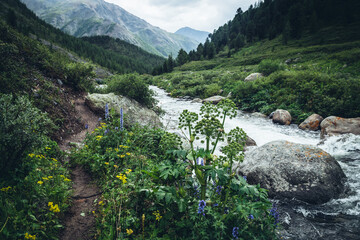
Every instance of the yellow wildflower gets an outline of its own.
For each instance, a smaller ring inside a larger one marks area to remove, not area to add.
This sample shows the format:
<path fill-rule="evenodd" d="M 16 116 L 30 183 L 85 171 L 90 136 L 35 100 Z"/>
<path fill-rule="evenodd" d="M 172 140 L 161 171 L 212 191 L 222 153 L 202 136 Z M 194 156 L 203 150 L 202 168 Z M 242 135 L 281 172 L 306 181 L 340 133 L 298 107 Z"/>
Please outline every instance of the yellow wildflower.
<path fill-rule="evenodd" d="M 8 187 L 4 187 L 0 189 L 1 191 L 6 192 L 12 188 L 9 186 Z"/>
<path fill-rule="evenodd" d="M 155 215 L 157 221 L 161 221 L 160 220 L 162 217 L 159 212 L 159 210 L 156 211 L 155 212 L 154 210 L 153 215 Z"/>
<path fill-rule="evenodd" d="M 60 211 L 60 210 L 58 206 L 58 204 L 54 204 L 56 205 L 51 205 L 49 210 L 55 213 L 61 212 Z"/>
<path fill-rule="evenodd" d="M 48 179 L 52 179 L 54 177 L 52 176 L 48 176 Z"/>
<path fill-rule="evenodd" d="M 102 201 L 101 201 L 97 204 L 102 205 L 106 204 Z"/>
<path fill-rule="evenodd" d="M 127 179 L 126 175 L 122 174 L 115 176 L 120 179 L 123 183 L 124 184 L 128 181 L 125 179 Z"/>
<path fill-rule="evenodd" d="M 28 233 L 25 234 L 25 239 L 37 240 L 36 239 L 36 235 L 32 235 Z"/>
<path fill-rule="evenodd" d="M 116 165 L 113 166 L 116 168 L 118 168 L 118 166 Z"/>
<path fill-rule="evenodd" d="M 85 148 L 88 148 L 88 145 L 85 145 Z"/>
<path fill-rule="evenodd" d="M 32 158 L 36 155 L 32 153 L 27 155 L 30 157 Z"/>
<path fill-rule="evenodd" d="M 53 202 L 48 202 L 48 206 L 53 206 Z"/>
<path fill-rule="evenodd" d="M 99 135 L 100 136 L 96 136 L 96 140 L 99 141 L 100 141 L 103 136 Z"/>
<path fill-rule="evenodd" d="M 40 185 L 44 184 L 43 183 L 43 181 L 38 181 L 37 183 Z"/>
<path fill-rule="evenodd" d="M 120 155 L 121 158 L 124 158 L 126 156 L 124 155 Z"/>
<path fill-rule="evenodd" d="M 93 214 L 95 214 L 95 211 L 92 211 Z"/>
<path fill-rule="evenodd" d="M 57 162 L 57 159 L 53 158 L 50 158 L 55 162 Z"/>
<path fill-rule="evenodd" d="M 131 169 L 127 169 L 126 174 L 129 174 L 132 170 Z"/>
<path fill-rule="evenodd" d="M 67 178 L 64 178 L 64 181 L 70 182 L 71 180 Z"/>
<path fill-rule="evenodd" d="M 109 162 L 105 162 L 106 165 L 109 165 Z"/>
<path fill-rule="evenodd" d="M 129 156 L 131 154 L 128 152 L 125 154 Z"/>
<path fill-rule="evenodd" d="M 46 177 L 42 177 L 43 180 L 50 180 Z"/>
<path fill-rule="evenodd" d="M 64 175 L 60 175 L 60 177 L 65 178 L 65 176 Z"/>
<path fill-rule="evenodd" d="M 49 147 L 45 147 L 46 150 L 51 150 L 51 148 Z"/>
<path fill-rule="evenodd" d="M 132 229 L 126 229 L 127 234 L 130 235 L 134 232 L 133 231 Z"/>
<path fill-rule="evenodd" d="M 106 126 L 106 123 L 102 123 L 104 122 L 100 123 L 102 127 L 103 125 L 103 127 Z"/>

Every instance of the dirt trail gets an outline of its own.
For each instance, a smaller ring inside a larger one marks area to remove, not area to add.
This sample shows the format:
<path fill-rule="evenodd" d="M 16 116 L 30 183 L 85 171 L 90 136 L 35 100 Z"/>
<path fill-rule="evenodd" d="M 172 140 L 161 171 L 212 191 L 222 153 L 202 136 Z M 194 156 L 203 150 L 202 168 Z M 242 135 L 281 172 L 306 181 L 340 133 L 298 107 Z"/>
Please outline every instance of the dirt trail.
<path fill-rule="evenodd" d="M 93 182 L 90 175 L 80 166 L 75 166 L 72 170 L 71 175 L 71 179 L 73 182 L 73 187 L 72 206 L 70 210 L 66 215 L 63 222 L 65 227 L 60 237 L 61 240 L 87 240 L 94 239 L 95 229 L 95 219 L 92 212 L 96 209 L 95 199 L 99 197 L 101 193 L 98 187 Z M 87 132 L 92 132 L 96 127 L 98 123 L 98 118 L 85 104 L 84 96 L 75 100 L 75 110 L 78 117 L 80 117 L 84 129 L 78 133 L 70 136 L 64 140 L 59 145 L 60 148 L 65 151 L 70 149 L 69 142 L 82 143 L 85 138 Z M 85 129 L 85 124 L 89 125 L 87 129 Z"/>
<path fill-rule="evenodd" d="M 85 138 L 87 132 L 91 133 L 96 127 L 98 125 L 98 121 L 99 117 L 94 114 L 86 105 L 84 95 L 83 97 L 76 99 L 74 103 L 75 105 L 75 109 L 77 116 L 81 118 L 81 121 L 83 125 L 83 130 L 77 134 L 71 135 L 67 138 L 63 140 L 59 146 L 63 151 L 68 150 L 71 148 L 69 145 L 70 142 L 78 143 L 82 143 L 82 142 Z M 88 128 L 86 129 L 85 127 L 87 124 Z"/>

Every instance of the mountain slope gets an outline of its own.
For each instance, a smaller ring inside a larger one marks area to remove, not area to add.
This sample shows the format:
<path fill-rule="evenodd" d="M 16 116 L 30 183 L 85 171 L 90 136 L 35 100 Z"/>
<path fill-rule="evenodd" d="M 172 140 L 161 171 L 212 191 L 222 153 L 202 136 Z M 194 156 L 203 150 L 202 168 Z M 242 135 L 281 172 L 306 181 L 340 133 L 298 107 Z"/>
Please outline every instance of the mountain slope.
<path fill-rule="evenodd" d="M 14 28 L 25 35 L 33 34 L 38 38 L 43 39 L 55 45 L 55 44 L 60 46 L 75 53 L 81 57 L 92 60 L 94 62 L 115 72 L 124 73 L 135 72 L 144 73 L 148 73 L 156 66 L 163 62 L 163 58 L 159 56 L 149 53 L 135 46 L 123 41 L 116 41 L 120 44 L 124 45 L 126 49 L 131 49 L 131 53 L 125 51 L 121 52 L 114 52 L 92 44 L 90 43 L 66 34 L 40 19 L 22 3 L 18 0 L 2 0 L 0 3 L 0 17 L 3 19 L 7 19 L 11 15 L 13 16 L 11 21 Z M 144 57 L 147 61 L 143 61 Z"/>
<path fill-rule="evenodd" d="M 195 40 L 199 42 L 199 43 L 203 43 L 205 42 L 207 37 L 208 37 L 210 33 L 209 32 L 196 30 L 189 27 L 183 27 L 176 31 L 175 34 L 177 34 L 185 36 Z"/>
<path fill-rule="evenodd" d="M 136 45 L 152 53 L 167 57 L 170 54 L 176 55 L 181 48 L 187 51 L 194 49 L 198 43 L 190 38 L 167 32 L 157 27 L 151 25 L 145 21 L 129 13 L 120 7 L 114 4 L 108 3 L 102 0 L 52 0 L 48 1 L 42 0 L 22 0 L 29 8 L 35 12 L 38 16 L 54 26 L 68 33 L 77 37 L 100 35 L 105 35 L 120 39 Z"/>

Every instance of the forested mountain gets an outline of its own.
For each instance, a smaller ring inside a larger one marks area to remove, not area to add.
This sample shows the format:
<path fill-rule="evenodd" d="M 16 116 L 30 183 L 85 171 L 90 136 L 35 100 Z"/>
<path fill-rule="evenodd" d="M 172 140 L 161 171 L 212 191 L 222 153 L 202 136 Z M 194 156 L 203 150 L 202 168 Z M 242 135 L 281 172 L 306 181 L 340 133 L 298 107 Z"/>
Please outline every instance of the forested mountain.
<path fill-rule="evenodd" d="M 166 57 L 171 54 L 176 55 L 178 51 L 182 48 L 189 51 L 195 48 L 198 42 L 189 38 L 175 34 L 167 32 L 157 27 L 151 25 L 145 21 L 129 13 L 120 7 L 114 4 L 108 3 L 102 0 L 53 0 L 49 1 L 37 0 L 21 0 L 42 19 L 65 32 L 78 37 L 101 35 L 105 35 L 121 39 L 141 47 L 147 51 L 158 55 Z"/>
<path fill-rule="evenodd" d="M 200 43 L 204 43 L 206 40 L 206 39 L 210 33 L 209 32 L 196 30 L 189 27 L 183 27 L 176 31 L 175 34 L 177 34 L 189 37 L 190 38 L 194 39 Z"/>
<path fill-rule="evenodd" d="M 116 52 L 110 51 L 82 40 L 66 34 L 41 20 L 22 3 L 18 0 L 2 0 L 0 3 L 0 15 L 2 19 L 6 19 L 12 26 L 20 32 L 26 35 L 34 35 L 39 39 L 44 39 L 52 43 L 74 52 L 81 57 L 87 58 L 113 71 L 121 73 L 127 73 L 136 71 L 140 73 L 147 73 L 162 61 L 161 57 L 148 53 L 137 47 L 121 41 L 117 40 L 118 44 L 121 44 L 132 50 L 131 51 L 121 52 Z M 142 61 L 145 57 L 148 61 Z"/>
<path fill-rule="evenodd" d="M 170 72 L 174 67 L 190 61 L 196 61 L 210 59 L 214 58 L 217 54 L 224 50 L 228 51 L 228 56 L 238 51 L 245 46 L 265 39 L 272 40 L 280 35 L 284 46 L 290 39 L 303 39 L 302 43 L 309 46 L 312 45 L 331 43 L 341 43 L 360 39 L 360 1 L 354 0 L 343 1 L 337 0 L 264 0 L 250 6 L 248 10 L 244 12 L 241 8 L 237 9 L 235 17 L 227 23 L 220 27 L 211 34 L 205 43 L 200 43 L 195 50 L 190 51 L 188 54 L 182 48 L 177 59 L 169 58 L 160 66 L 154 69 L 153 74 L 159 74 L 165 72 Z"/>
<path fill-rule="evenodd" d="M 210 35 L 211 41 L 215 48 L 217 53 L 227 46 L 231 49 L 237 50 L 241 48 L 247 43 L 249 43 L 264 39 L 273 39 L 281 34 L 284 45 L 290 39 L 299 39 L 307 32 L 317 37 L 317 42 L 309 42 L 312 44 L 348 41 L 352 39 L 358 39 L 360 36 L 359 28 L 360 16 L 360 1 L 354 0 L 340 1 L 342 0 L 264 0 L 253 6 L 251 5 L 247 11 L 243 12 L 241 8 L 238 9 L 233 20 L 230 21 L 215 31 Z M 346 34 L 334 36 L 316 36 L 319 30 L 331 26 L 336 26 L 346 28 Z M 199 45 L 197 51 L 197 55 L 203 55 L 206 59 L 210 53 L 202 52 L 203 47 L 206 51 L 207 47 Z M 196 60 L 199 56 L 194 55 L 192 59 Z"/>

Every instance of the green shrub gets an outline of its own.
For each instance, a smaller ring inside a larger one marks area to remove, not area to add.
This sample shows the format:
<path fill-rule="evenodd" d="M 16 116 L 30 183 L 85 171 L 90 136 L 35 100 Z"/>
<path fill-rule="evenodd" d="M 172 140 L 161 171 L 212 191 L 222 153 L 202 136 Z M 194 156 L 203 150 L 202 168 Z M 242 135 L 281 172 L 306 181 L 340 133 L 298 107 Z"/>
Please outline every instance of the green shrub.
<path fill-rule="evenodd" d="M 205 94 L 204 92 L 205 97 L 204 95 L 205 99 L 207 97 L 209 97 L 220 94 L 221 88 L 218 84 L 214 83 L 212 84 L 211 84 L 207 86 L 206 87 Z"/>
<path fill-rule="evenodd" d="M 88 91 L 92 89 L 92 84 L 91 79 L 94 75 L 93 71 L 93 67 L 91 65 L 80 63 L 68 63 L 65 67 L 66 79 L 65 83 L 71 86 L 77 90 L 86 90 Z"/>
<path fill-rule="evenodd" d="M 261 74 L 262 73 L 267 76 L 274 72 L 285 69 L 284 68 L 284 65 L 279 62 L 279 61 L 268 59 L 261 61 L 258 66 L 258 70 Z"/>
<path fill-rule="evenodd" d="M 138 74 L 128 74 L 126 75 L 116 75 L 110 78 L 108 82 L 108 89 L 107 87 L 108 92 L 112 92 L 116 94 L 125 96 L 133 99 L 137 101 L 141 104 L 146 106 L 150 108 L 154 106 L 156 100 L 152 97 L 154 93 L 150 90 L 148 86 L 142 79 Z"/>
<path fill-rule="evenodd" d="M 34 147 L 39 147 L 42 143 L 43 137 L 47 134 L 55 127 L 46 114 L 34 107 L 27 97 L 15 97 L 12 95 L 0 94 L 0 154 L 1 158 L 0 163 L 0 176 L 6 176 L 15 168 L 19 168 L 21 167 L 24 154 Z"/>

